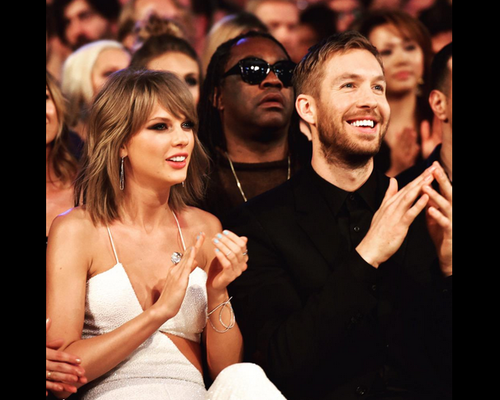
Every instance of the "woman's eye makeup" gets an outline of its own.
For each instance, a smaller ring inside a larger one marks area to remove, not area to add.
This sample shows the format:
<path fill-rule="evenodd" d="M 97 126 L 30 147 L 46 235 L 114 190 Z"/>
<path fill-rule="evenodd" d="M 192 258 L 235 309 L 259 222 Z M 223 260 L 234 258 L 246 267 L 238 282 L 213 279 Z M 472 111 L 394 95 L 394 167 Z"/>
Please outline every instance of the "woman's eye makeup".
<path fill-rule="evenodd" d="M 184 80 L 188 86 L 192 86 L 191 87 L 199 85 L 198 84 L 198 79 L 196 77 L 192 76 L 186 76 L 184 79 Z"/>
<path fill-rule="evenodd" d="M 154 130 L 159 131 L 168 130 L 172 127 L 169 124 L 161 122 L 162 123 L 155 123 L 148 126 L 149 131 L 150 130 Z M 194 128 L 194 122 L 188 120 L 181 123 L 180 124 L 181 128 L 190 130 Z"/>
<path fill-rule="evenodd" d="M 147 129 L 154 130 L 164 130 L 168 128 L 167 124 L 163 123 L 156 123 L 152 125 Z"/>
<path fill-rule="evenodd" d="M 193 129 L 194 127 L 194 123 L 191 121 L 184 121 L 181 125 L 182 128 L 185 129 Z"/>

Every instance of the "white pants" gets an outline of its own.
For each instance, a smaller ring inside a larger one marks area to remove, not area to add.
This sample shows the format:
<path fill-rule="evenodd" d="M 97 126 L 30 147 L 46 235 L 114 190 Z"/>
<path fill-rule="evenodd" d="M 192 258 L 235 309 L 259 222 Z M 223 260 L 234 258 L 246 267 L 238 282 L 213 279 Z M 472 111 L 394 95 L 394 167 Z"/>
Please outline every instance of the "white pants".
<path fill-rule="evenodd" d="M 230 366 L 221 371 L 209 389 L 206 398 L 208 400 L 286 400 L 285 398 L 272 382 L 268 378 L 260 366 L 252 363 L 238 363 Z"/>

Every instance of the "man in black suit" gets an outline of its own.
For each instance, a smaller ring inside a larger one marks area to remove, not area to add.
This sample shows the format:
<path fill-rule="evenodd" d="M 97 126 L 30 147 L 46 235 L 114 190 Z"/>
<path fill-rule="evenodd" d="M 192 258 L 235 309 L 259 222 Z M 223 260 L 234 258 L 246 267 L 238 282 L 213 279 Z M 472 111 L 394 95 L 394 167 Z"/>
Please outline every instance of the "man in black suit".
<path fill-rule="evenodd" d="M 294 78 L 297 112 L 310 129 L 313 149 L 311 165 L 282 185 L 249 201 L 223 221 L 225 227 L 248 237 L 248 270 L 229 287 L 236 316 L 245 341 L 246 359 L 261 364 L 269 377 L 289 400 L 352 399 L 362 396 L 380 399 L 442 399 L 451 397 L 451 187 L 441 167 L 436 163 L 399 191 L 395 181 L 373 169 L 373 157 L 378 151 L 389 122 L 390 112 L 386 98 L 383 66 L 377 51 L 364 37 L 354 32 L 346 32 L 329 38 L 312 48 L 295 69 Z M 440 184 L 441 195 L 429 186 L 434 179 Z"/>

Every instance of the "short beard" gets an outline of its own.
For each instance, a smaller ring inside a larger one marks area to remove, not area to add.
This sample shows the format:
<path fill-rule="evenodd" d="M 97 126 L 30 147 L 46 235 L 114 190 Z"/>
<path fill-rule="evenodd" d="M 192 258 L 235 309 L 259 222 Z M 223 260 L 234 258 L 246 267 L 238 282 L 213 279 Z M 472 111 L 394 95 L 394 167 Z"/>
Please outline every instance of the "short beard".
<path fill-rule="evenodd" d="M 359 168 L 364 166 L 379 152 L 385 132 L 385 130 L 381 136 L 377 145 L 375 146 L 363 148 L 349 139 L 347 135 L 338 131 L 344 127 L 336 127 L 334 122 L 328 119 L 328 113 L 321 113 L 327 118 L 320 118 L 318 121 L 318 135 L 321 146 L 320 149 L 325 159 L 329 164 L 346 166 L 350 168 Z"/>

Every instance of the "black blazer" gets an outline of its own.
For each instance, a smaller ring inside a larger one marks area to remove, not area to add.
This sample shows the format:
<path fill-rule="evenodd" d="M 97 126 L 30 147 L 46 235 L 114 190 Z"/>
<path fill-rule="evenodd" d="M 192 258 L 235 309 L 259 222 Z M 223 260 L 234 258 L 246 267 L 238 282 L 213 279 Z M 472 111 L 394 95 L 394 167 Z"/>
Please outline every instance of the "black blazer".
<path fill-rule="evenodd" d="M 449 372 L 448 358 L 451 350 L 442 344 L 449 341 L 450 330 L 442 330 L 444 320 L 449 328 L 450 290 L 443 292 L 443 281 L 437 269 L 435 250 L 427 233 L 423 218 L 414 222 L 400 250 L 377 270 L 366 263 L 355 250 L 350 250 L 336 228 L 337 223 L 316 185 L 312 183 L 312 168 L 308 167 L 281 186 L 253 199 L 235 210 L 223 222 L 224 227 L 248 238 L 249 268 L 228 287 L 238 323 L 244 336 L 246 360 L 259 363 L 271 379 L 288 399 L 351 399 L 384 388 L 381 371 L 397 372 L 404 387 L 416 387 L 425 399 L 442 398 L 449 388 L 449 381 L 443 382 L 442 375 Z M 388 178 L 377 172 L 379 204 L 388 185 Z"/>

